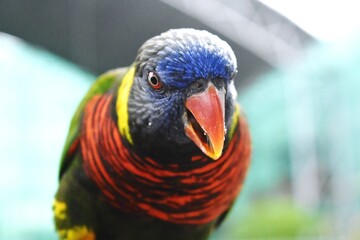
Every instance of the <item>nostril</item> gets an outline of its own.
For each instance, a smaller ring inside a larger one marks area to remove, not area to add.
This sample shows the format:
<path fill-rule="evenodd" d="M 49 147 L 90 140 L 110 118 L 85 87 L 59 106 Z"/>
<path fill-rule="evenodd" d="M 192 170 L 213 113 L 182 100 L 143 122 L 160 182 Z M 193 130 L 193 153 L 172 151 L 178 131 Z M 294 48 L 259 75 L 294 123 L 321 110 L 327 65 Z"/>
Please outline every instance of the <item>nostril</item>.
<path fill-rule="evenodd" d="M 212 79 L 214 80 L 212 81 L 217 89 L 222 89 L 225 85 L 225 80 L 221 78 L 214 78 L 216 79 Z"/>
<path fill-rule="evenodd" d="M 196 88 L 198 89 L 202 89 L 204 87 L 204 83 L 200 82 L 196 84 Z"/>
<path fill-rule="evenodd" d="M 203 79 L 200 79 L 198 80 L 191 85 L 191 90 L 194 92 L 201 92 L 201 91 L 205 90 L 205 89 L 207 86 L 207 80 Z"/>

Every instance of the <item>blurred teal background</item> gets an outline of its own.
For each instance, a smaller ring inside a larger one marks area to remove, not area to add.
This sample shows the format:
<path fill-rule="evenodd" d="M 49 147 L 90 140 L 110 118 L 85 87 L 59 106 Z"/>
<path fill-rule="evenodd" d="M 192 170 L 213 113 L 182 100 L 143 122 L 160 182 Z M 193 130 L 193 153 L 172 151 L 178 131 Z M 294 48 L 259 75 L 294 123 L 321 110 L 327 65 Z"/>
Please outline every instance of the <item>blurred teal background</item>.
<path fill-rule="evenodd" d="M 51 206 L 57 186 L 59 159 L 69 123 L 74 110 L 91 83 L 93 76 L 79 69 L 73 65 L 43 50 L 35 48 L 16 38 L 5 34 L 0 34 L 0 157 L 0 239 L 56 239 L 53 229 Z"/>
<path fill-rule="evenodd" d="M 206 1 L 206 12 L 201 6 L 205 3 L 199 0 L 186 1 L 125 1 L 121 3 L 113 1 L 66 1 L 54 3 L 55 7 L 47 1 L 34 5 L 31 1 L 5 0 L 0 2 L 0 30 L 20 37 L 26 41 L 0 32 L 0 157 L 0 239 L 56 239 L 52 219 L 51 205 L 57 186 L 59 159 L 71 117 L 78 103 L 98 74 L 110 68 L 127 65 L 132 61 L 140 44 L 146 39 L 171 27 L 193 27 L 207 29 L 218 34 L 229 42 L 238 57 L 239 71 L 236 84 L 239 92 L 239 101 L 245 109 L 250 124 L 253 141 L 253 153 L 252 164 L 243 190 L 232 212 L 217 232 L 212 236 L 212 240 L 259 239 L 305 239 L 360 239 L 360 164 L 359 160 L 360 128 L 360 28 L 349 28 L 354 25 L 356 12 L 350 11 L 352 19 L 340 14 L 343 4 L 330 3 L 327 9 L 323 0 L 314 5 L 324 5 L 322 18 L 302 25 L 299 16 L 309 18 L 319 16 L 308 0 L 303 3 L 305 8 L 299 9 L 300 0 L 295 3 L 291 11 L 285 11 L 293 4 L 262 0 L 289 17 L 297 13 L 293 20 L 311 33 L 310 35 L 283 16 L 255 0 L 237 1 Z M 131 23 L 129 19 L 135 15 L 140 17 Z M 330 14 L 339 9 L 339 15 Z M 22 16 L 13 14 L 21 10 Z M 38 12 L 33 17 L 29 12 Z M 37 27 L 43 24 L 45 28 Z"/>

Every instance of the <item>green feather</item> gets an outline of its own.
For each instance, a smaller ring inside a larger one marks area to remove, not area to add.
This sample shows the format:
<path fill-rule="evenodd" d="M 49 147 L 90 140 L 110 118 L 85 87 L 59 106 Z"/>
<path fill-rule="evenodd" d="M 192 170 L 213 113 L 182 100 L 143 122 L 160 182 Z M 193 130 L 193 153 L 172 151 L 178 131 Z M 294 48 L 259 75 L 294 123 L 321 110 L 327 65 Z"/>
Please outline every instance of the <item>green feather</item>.
<path fill-rule="evenodd" d="M 59 178 L 61 178 L 63 174 L 71 164 L 73 159 L 68 153 L 71 146 L 77 138 L 79 134 L 80 130 L 80 123 L 83 111 L 87 103 L 96 95 L 101 95 L 105 93 L 113 86 L 115 82 L 119 83 L 122 79 L 128 69 L 127 67 L 123 68 L 120 68 L 108 71 L 100 76 L 98 78 L 90 88 L 78 107 L 71 121 L 68 134 L 62 154 L 61 159 L 60 167 Z"/>

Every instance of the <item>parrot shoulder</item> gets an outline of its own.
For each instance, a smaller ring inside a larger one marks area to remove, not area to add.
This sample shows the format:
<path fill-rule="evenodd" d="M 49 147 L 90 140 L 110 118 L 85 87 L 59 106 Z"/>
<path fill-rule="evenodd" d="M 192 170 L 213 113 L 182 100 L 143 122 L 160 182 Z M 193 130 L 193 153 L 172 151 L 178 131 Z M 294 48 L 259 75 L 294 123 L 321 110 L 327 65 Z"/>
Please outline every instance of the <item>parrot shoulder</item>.
<path fill-rule="evenodd" d="M 128 70 L 129 67 L 119 68 L 108 71 L 98 77 L 80 103 L 71 121 L 68 133 L 63 150 L 61 157 L 60 169 L 59 174 L 60 179 L 64 173 L 68 168 L 72 162 L 74 153 L 75 153 L 78 147 L 79 142 L 78 137 L 80 131 L 80 127 L 81 117 L 84 110 L 88 102 L 96 95 L 101 95 L 105 93 L 115 84 L 121 81 L 123 77 Z"/>

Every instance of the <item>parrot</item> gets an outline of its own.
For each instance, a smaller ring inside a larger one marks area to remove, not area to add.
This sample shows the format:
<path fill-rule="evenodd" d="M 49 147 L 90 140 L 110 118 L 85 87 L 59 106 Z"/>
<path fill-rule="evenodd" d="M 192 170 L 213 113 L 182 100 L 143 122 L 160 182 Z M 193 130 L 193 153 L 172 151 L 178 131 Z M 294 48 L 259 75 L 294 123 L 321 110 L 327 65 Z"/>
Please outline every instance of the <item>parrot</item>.
<path fill-rule="evenodd" d="M 237 102 L 237 93 L 234 82 L 237 71 L 237 62 L 234 52 L 228 43 L 208 31 L 189 28 L 180 28 L 166 31 L 145 41 L 138 50 L 134 62 L 128 66 L 110 70 L 99 76 L 80 103 L 71 121 L 62 155 L 59 172 L 59 183 L 52 208 L 56 231 L 59 239 L 68 240 L 95 240 L 111 239 L 134 240 L 138 239 L 157 240 L 207 240 L 223 221 L 233 205 L 242 188 L 250 164 L 251 152 L 251 138 L 248 122 L 242 107 Z"/>

